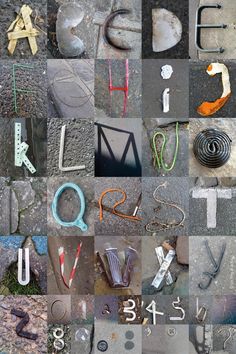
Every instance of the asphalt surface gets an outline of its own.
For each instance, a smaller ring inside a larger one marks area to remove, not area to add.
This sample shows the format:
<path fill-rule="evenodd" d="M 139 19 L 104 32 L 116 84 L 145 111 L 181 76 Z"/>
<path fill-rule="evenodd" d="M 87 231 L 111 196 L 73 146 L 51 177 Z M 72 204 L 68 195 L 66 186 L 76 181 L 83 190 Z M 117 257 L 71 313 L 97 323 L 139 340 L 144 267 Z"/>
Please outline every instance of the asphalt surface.
<path fill-rule="evenodd" d="M 192 118 L 197 118 L 202 116 L 197 113 L 197 108 L 202 102 L 207 101 L 209 102 L 214 101 L 222 96 L 222 79 L 220 73 L 212 77 L 206 73 L 207 67 L 212 62 L 198 62 L 190 61 L 190 69 L 189 80 L 192 84 L 190 85 L 189 98 L 189 116 Z M 235 117 L 235 97 L 233 94 L 229 99 L 229 100 L 221 109 L 210 117 L 223 117 L 231 118 Z M 236 64 L 232 61 L 223 61 L 222 59 L 221 63 L 225 64 L 229 71 L 231 88 L 232 92 L 235 92 L 236 86 Z"/>
<path fill-rule="evenodd" d="M 152 60 L 143 60 L 143 74 L 142 78 L 143 82 L 143 93 L 142 102 L 143 104 L 142 109 L 144 118 L 164 118 L 162 117 L 171 118 L 175 117 L 188 118 L 188 92 L 189 88 L 188 71 L 188 60 Z M 162 94 L 166 88 L 170 88 L 169 97 L 169 113 L 163 113 Z M 161 73 L 161 67 L 165 65 L 172 65 L 173 73 L 170 79 L 162 80 Z"/>

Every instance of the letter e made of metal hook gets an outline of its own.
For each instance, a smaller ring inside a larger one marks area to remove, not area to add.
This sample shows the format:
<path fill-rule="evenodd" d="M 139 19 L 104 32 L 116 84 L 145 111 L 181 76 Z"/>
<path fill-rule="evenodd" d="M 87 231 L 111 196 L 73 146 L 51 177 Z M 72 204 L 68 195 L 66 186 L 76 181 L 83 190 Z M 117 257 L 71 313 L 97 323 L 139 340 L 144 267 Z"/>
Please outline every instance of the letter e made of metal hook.
<path fill-rule="evenodd" d="M 24 271 L 23 268 L 23 250 L 24 249 L 20 248 L 18 250 L 18 281 L 22 286 L 26 286 L 30 281 L 30 265 L 29 252 L 29 248 L 25 248 L 24 251 Z"/>

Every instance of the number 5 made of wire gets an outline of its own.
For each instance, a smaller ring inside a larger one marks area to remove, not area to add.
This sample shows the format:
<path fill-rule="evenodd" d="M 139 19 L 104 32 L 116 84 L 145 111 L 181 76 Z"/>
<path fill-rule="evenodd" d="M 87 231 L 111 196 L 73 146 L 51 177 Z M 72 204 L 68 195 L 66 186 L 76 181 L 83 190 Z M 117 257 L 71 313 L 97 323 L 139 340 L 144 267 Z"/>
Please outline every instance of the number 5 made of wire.
<path fill-rule="evenodd" d="M 17 68 L 32 69 L 34 69 L 34 67 L 33 65 L 25 64 L 13 64 L 12 70 L 13 84 L 13 89 L 12 87 L 13 94 L 13 98 L 14 112 L 17 113 L 18 113 L 17 97 L 17 93 L 20 92 L 27 94 L 33 93 L 37 92 L 33 90 L 23 89 L 17 88 L 16 79 L 16 72 Z"/>

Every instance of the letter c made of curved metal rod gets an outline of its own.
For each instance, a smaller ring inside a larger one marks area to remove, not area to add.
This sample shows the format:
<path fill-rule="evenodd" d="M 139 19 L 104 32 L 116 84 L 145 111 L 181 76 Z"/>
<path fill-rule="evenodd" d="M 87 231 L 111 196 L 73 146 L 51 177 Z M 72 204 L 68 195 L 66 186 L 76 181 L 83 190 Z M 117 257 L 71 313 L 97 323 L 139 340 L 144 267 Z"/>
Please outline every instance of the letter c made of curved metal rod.
<path fill-rule="evenodd" d="M 64 227 L 73 227 L 75 226 L 79 228 L 84 232 L 87 231 L 88 227 L 84 222 L 83 220 L 83 216 L 85 211 L 85 200 L 84 195 L 82 191 L 79 186 L 73 183 L 69 182 L 64 184 L 56 191 L 51 208 L 52 208 L 52 212 L 53 216 L 57 223 Z M 72 189 L 76 191 L 79 197 L 80 201 L 80 211 L 76 219 L 72 221 L 68 222 L 62 220 L 59 216 L 57 211 L 57 207 L 58 201 L 61 195 L 66 189 Z"/>
<path fill-rule="evenodd" d="M 108 32 L 108 28 L 110 24 L 116 16 L 121 15 L 127 15 L 131 13 L 131 11 L 127 9 L 118 9 L 107 16 L 102 27 L 102 32 L 103 38 L 105 42 L 106 43 L 112 47 L 117 50 L 124 51 L 129 51 L 132 49 L 129 47 L 123 47 L 118 45 L 114 43 L 110 37 Z"/>

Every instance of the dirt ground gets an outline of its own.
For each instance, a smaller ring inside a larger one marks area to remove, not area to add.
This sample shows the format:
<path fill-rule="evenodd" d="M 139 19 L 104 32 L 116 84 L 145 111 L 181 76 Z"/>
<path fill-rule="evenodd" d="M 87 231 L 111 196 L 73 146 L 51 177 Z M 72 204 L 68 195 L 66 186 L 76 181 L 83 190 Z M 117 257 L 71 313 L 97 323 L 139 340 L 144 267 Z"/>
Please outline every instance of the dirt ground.
<path fill-rule="evenodd" d="M 16 17 L 16 11 L 18 11 L 23 4 L 29 5 L 33 11 L 31 16 L 31 20 L 34 28 L 38 30 L 41 33 L 36 38 L 38 49 L 37 53 L 33 56 L 30 49 L 27 38 L 19 39 L 16 48 L 12 57 L 18 59 L 32 58 L 39 59 L 46 59 L 47 33 L 46 34 L 47 18 L 47 0 L 40 0 L 40 4 L 38 0 L 23 0 L 25 1 L 17 0 L 12 1 L 4 0 L 0 0 L 0 5 L 1 9 L 0 16 L 0 57 L 3 59 L 10 58 L 7 48 L 9 42 L 7 36 L 7 30 Z"/>

